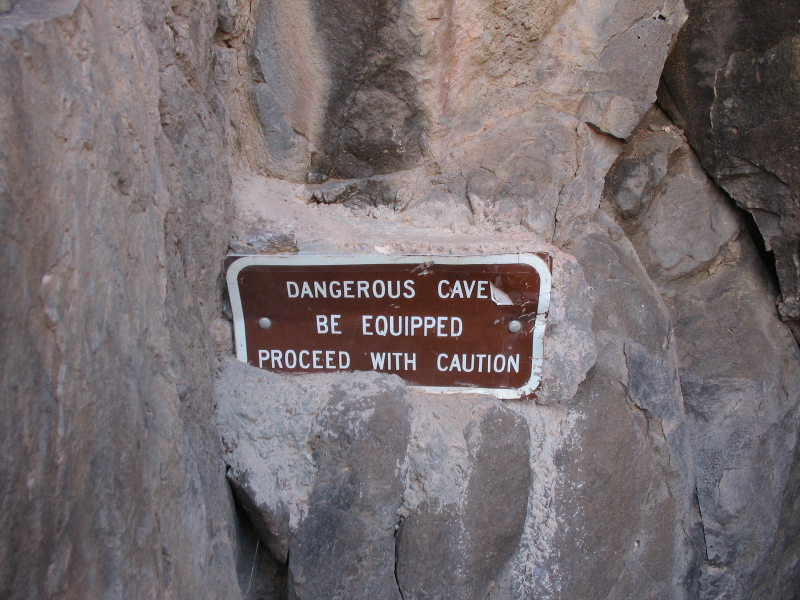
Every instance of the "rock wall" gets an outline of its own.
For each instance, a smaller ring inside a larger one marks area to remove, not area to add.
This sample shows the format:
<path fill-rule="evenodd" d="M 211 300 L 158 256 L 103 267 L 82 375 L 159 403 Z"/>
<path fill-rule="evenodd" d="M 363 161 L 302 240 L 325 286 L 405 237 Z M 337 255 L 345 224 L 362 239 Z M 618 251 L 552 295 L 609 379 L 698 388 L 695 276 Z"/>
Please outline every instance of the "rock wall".
<path fill-rule="evenodd" d="M 447 155 L 453 147 L 541 104 L 575 116 L 617 137 L 626 137 L 655 99 L 655 86 L 672 37 L 686 16 L 679 2 L 630 1 L 614 4 L 569 0 L 499 2 L 459 0 L 386 0 L 379 3 L 335 0 L 302 0 L 289 9 L 272 0 L 264 0 L 249 7 L 235 5 L 225 30 L 226 47 L 218 49 L 219 76 L 233 107 L 231 138 L 240 165 L 283 179 L 320 183 L 330 179 L 356 179 L 407 170 Z"/>
<path fill-rule="evenodd" d="M 379 0 L 220 1 L 211 3 L 97 0 L 0 0 L 0 240 L 5 299 L 0 305 L 1 453 L 7 465 L 0 480 L 0 590 L 4 597 L 340 598 L 457 599 L 785 599 L 800 593 L 797 490 L 800 360 L 796 341 L 794 231 L 797 17 L 791 4 L 565 0 Z M 535 402 L 509 402 L 473 395 L 432 395 L 410 389 L 395 375 L 374 373 L 280 376 L 235 361 L 220 273 L 224 253 L 460 254 L 547 252 L 553 257 L 553 287 L 544 348 L 543 384 Z M 764 85 L 776 91 L 772 103 L 752 101 Z M 768 251 L 774 252 L 778 282 L 772 281 Z"/>
<path fill-rule="evenodd" d="M 752 214 L 768 250 L 773 253 L 782 296 L 780 310 L 783 317 L 799 335 L 800 305 L 797 259 L 798 231 L 798 206 L 800 195 L 800 153 L 796 140 L 800 125 L 798 92 L 798 54 L 800 46 L 800 6 L 795 2 L 707 2 L 703 0 L 687 0 L 690 16 L 665 67 L 660 102 L 686 134 L 711 176 L 740 206 Z"/>
<path fill-rule="evenodd" d="M 759 589 L 758 574 L 772 570 L 773 553 L 781 556 L 779 562 L 798 564 L 796 551 L 775 547 L 777 537 L 798 535 L 783 513 L 792 489 L 791 466 L 797 445 L 799 377 L 797 344 L 774 310 L 776 290 L 746 229 L 743 216 L 703 171 L 696 155 L 666 115 L 654 109 L 642 123 L 609 173 L 604 208 L 617 219 L 662 294 L 670 314 L 680 366 L 680 376 L 696 475 L 696 499 L 702 533 L 699 540 L 700 597 L 789 597 L 779 587 L 792 583 L 792 574 L 775 587 Z"/>
<path fill-rule="evenodd" d="M 238 597 L 230 495 L 226 488 L 218 438 L 212 423 L 211 385 L 215 361 L 208 331 L 211 319 L 219 313 L 218 264 L 225 248 L 230 207 L 230 180 L 224 160 L 223 132 L 210 66 L 212 37 L 216 26 L 213 5 L 64 0 L 55 2 L 22 1 L 0 17 L 0 272 L 4 288 L 0 311 L 0 383 L 3 469 L 0 484 L 0 595 L 6 598 L 165 598 Z"/>

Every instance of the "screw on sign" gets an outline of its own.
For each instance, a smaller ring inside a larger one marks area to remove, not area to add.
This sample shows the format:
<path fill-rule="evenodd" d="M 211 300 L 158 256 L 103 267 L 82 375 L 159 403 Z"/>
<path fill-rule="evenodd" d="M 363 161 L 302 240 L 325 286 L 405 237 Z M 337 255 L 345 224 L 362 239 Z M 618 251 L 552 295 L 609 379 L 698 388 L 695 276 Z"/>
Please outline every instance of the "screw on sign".
<path fill-rule="evenodd" d="M 234 320 L 237 358 L 254 366 L 281 373 L 303 373 L 349 371 L 377 371 L 397 374 L 410 384 L 434 392 L 484 393 L 505 399 L 533 397 L 541 381 L 544 332 L 551 288 L 551 260 L 544 254 L 505 254 L 474 256 L 397 256 L 349 255 L 345 256 L 281 255 L 228 257 L 226 276 Z"/>

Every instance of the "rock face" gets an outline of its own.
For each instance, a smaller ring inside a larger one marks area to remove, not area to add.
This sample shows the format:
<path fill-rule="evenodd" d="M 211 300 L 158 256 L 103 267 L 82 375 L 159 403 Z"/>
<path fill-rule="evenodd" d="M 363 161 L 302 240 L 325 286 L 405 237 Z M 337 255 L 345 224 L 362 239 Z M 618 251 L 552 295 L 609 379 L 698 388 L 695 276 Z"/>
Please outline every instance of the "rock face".
<path fill-rule="evenodd" d="M 336 0 L 176 2 L 97 0 L 0 0 L 0 276 L 6 290 L 0 308 L 0 447 L 7 466 L 0 477 L 0 596 L 15 598 L 62 597 L 459 600 L 784 599 L 800 595 L 799 429 L 800 353 L 789 327 L 797 329 L 797 22 L 797 3 L 688 2 L 689 22 L 682 2 L 569 0 Z M 471 254 L 547 252 L 554 262 L 541 388 L 535 401 L 503 401 L 472 394 L 431 395 L 379 372 L 279 376 L 235 361 L 221 274 L 226 249 L 237 253 L 364 254 Z M 745 217 L 725 192 L 752 214 L 776 260 L 782 303 Z M 659 98 L 674 120 L 653 108 L 661 70 L 675 38 Z"/>
<path fill-rule="evenodd" d="M 443 598 L 485 598 L 495 578 L 517 547 L 525 521 L 528 495 L 531 484 L 530 451 L 529 433 L 524 418 L 496 405 L 469 423 L 464 437 L 471 468 L 464 495 L 453 505 L 427 500 L 403 520 L 398 531 L 397 552 L 397 580 L 404 599 Z"/>
<path fill-rule="evenodd" d="M 685 17 L 681 2 L 629 1 L 611 4 L 585 0 L 514 1 L 424 0 L 365 2 L 358 0 L 301 0 L 289 9 L 272 0 L 264 0 L 250 13 L 241 5 L 236 16 L 226 13 L 224 33 L 228 47 L 217 51 L 217 71 L 234 113 L 231 141 L 241 164 L 279 178 L 318 184 L 329 179 L 359 179 L 404 171 L 445 156 L 455 147 L 497 124 L 544 104 L 617 137 L 626 138 L 654 101 L 660 66 L 666 57 L 670 41 Z"/>
<path fill-rule="evenodd" d="M 0 17 L 0 272 L 4 289 L 0 312 L 0 381 L 3 471 L 0 483 L 0 595 L 7 598 L 194 597 L 238 597 L 231 501 L 225 486 L 219 444 L 210 420 L 213 361 L 208 326 L 219 310 L 217 283 L 219 257 L 224 252 L 229 206 L 229 178 L 224 162 L 223 134 L 214 105 L 209 52 L 216 19 L 207 6 L 141 4 L 137 2 L 38 2 L 25 0 Z"/>
<path fill-rule="evenodd" d="M 438 415 L 425 395 L 411 393 L 395 375 L 363 374 L 306 377 L 299 383 L 226 359 L 217 384 L 217 418 L 224 443 L 228 474 L 260 532 L 267 531 L 270 552 L 289 567 L 288 597 L 300 599 L 333 597 L 396 598 L 485 597 L 492 581 L 517 547 L 525 522 L 531 478 L 529 432 L 524 419 L 498 401 L 463 397 L 449 403 L 452 411 L 471 409 L 462 415 Z"/>
<path fill-rule="evenodd" d="M 797 63 L 800 44 L 800 6 L 795 2 L 707 2 L 703 0 L 688 0 L 689 20 L 679 36 L 665 68 L 660 102 L 686 134 L 705 167 L 719 185 L 743 208 L 752 214 L 768 249 L 774 253 L 781 294 L 780 314 L 792 327 L 796 336 L 800 334 L 800 285 L 796 263 L 796 249 L 800 235 L 800 149 L 796 142 L 800 128 Z"/>
<path fill-rule="evenodd" d="M 670 314 L 680 365 L 680 375 L 695 467 L 697 499 L 701 529 L 699 590 L 701 597 L 741 597 L 782 598 L 796 575 L 788 573 L 765 588 L 756 575 L 773 570 L 775 564 L 797 564 L 796 550 L 774 546 L 778 537 L 795 538 L 793 502 L 787 502 L 791 492 L 790 468 L 797 445 L 800 376 L 798 347 L 773 310 L 774 296 L 756 249 L 746 233 L 742 217 L 707 177 L 690 147 L 663 113 L 651 112 L 609 173 L 606 200 L 662 293 Z"/>
<path fill-rule="evenodd" d="M 408 409 L 402 397 L 402 388 L 386 389 L 378 389 L 373 392 L 340 386 L 335 388 L 327 405 L 317 417 L 315 427 L 318 431 L 310 445 L 317 468 L 316 477 L 308 499 L 308 514 L 291 536 L 290 597 L 299 599 L 332 596 L 359 598 L 401 598 L 394 576 L 394 534 L 403 486 L 401 470 L 410 433 Z"/>

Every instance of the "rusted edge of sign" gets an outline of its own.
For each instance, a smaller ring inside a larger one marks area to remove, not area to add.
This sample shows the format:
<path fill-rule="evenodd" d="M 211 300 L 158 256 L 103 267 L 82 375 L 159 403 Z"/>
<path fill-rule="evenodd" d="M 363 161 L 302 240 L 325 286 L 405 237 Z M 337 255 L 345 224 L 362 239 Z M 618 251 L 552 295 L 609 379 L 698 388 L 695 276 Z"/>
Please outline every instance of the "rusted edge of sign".
<path fill-rule="evenodd" d="M 531 377 L 521 388 L 511 389 L 466 387 L 443 387 L 410 385 L 409 387 L 430 393 L 449 394 L 457 393 L 490 395 L 502 400 L 513 400 L 533 396 L 541 383 L 544 353 L 543 348 L 545 328 L 550 302 L 552 262 L 550 256 L 527 253 L 514 254 L 460 255 L 301 255 L 260 255 L 230 256 L 226 258 L 226 281 L 232 308 L 236 355 L 238 360 L 247 363 L 247 344 L 243 308 L 237 280 L 239 272 L 246 267 L 263 265 L 288 266 L 367 265 L 434 263 L 452 265 L 501 264 L 527 264 L 535 269 L 540 279 L 539 303 L 532 334 L 532 360 Z"/>

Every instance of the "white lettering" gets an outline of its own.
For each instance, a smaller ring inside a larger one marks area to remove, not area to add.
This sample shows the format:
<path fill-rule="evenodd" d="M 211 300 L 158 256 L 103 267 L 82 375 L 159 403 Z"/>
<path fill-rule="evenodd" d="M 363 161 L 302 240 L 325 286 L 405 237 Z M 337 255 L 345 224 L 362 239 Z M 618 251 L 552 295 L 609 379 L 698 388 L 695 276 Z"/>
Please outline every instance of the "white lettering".
<path fill-rule="evenodd" d="M 361 298 L 363 294 L 367 298 L 369 298 L 369 282 L 365 281 L 358 281 L 357 283 L 358 297 Z"/>
<path fill-rule="evenodd" d="M 317 331 L 318 334 L 326 334 L 329 332 L 328 319 L 327 315 L 316 315 Z"/>
<path fill-rule="evenodd" d="M 327 369 L 332 370 L 337 369 L 336 359 L 337 351 L 333 350 L 303 350 L 297 351 L 289 349 L 284 351 L 278 350 L 258 350 L 259 367 L 263 369 L 269 360 L 269 369 L 293 369 L 297 366 L 301 369 Z M 348 369 L 352 361 L 347 351 L 338 351 L 338 370 Z"/>
<path fill-rule="evenodd" d="M 447 317 L 441 317 L 441 316 L 437 318 L 436 336 L 441 337 L 447 337 L 447 333 L 445 332 L 445 328 Z"/>
<path fill-rule="evenodd" d="M 405 280 L 404 285 L 407 291 L 403 293 L 403 296 L 407 298 L 412 298 L 415 296 L 414 281 L 412 280 Z"/>
<path fill-rule="evenodd" d="M 463 332 L 463 322 L 460 317 L 450 316 L 388 315 L 362 315 L 362 334 L 366 335 L 395 336 L 393 337 L 423 335 L 435 335 L 439 337 L 459 337 Z M 341 315 L 332 315 L 328 317 L 317 316 L 318 320 L 325 318 L 330 320 L 325 322 L 328 326 L 328 330 L 325 330 L 325 324 L 317 326 L 320 333 L 342 333 L 336 329 Z"/>
<path fill-rule="evenodd" d="M 333 298 L 341 298 L 341 286 L 340 282 L 336 281 L 331 281 L 328 286 L 330 295 Z M 336 290 L 334 290 L 334 286 L 336 286 Z"/>
<path fill-rule="evenodd" d="M 455 337 L 460 336 L 463 330 L 463 325 L 461 319 L 458 317 L 451 317 L 451 327 L 450 336 Z M 456 332 L 456 324 L 459 326 Z"/>
<path fill-rule="evenodd" d="M 287 293 L 289 298 L 294 298 L 298 297 L 299 293 L 299 288 L 297 283 L 292 281 L 287 281 Z"/>
<path fill-rule="evenodd" d="M 344 287 L 344 297 L 347 298 L 353 298 L 355 297 L 352 292 L 351 289 L 353 285 L 356 282 L 350 281 L 345 281 L 343 285 Z"/>
<path fill-rule="evenodd" d="M 370 352 L 373 370 L 382 370 L 384 369 L 386 354 L 384 353 L 378 353 Z"/>
<path fill-rule="evenodd" d="M 416 329 L 422 328 L 423 321 L 422 317 L 418 316 L 412 316 L 410 324 L 410 335 L 413 336 Z"/>
<path fill-rule="evenodd" d="M 505 369 L 506 363 L 506 359 L 504 355 L 499 354 L 494 357 L 494 361 L 493 366 L 495 372 L 501 372 Z"/>
<path fill-rule="evenodd" d="M 379 352 L 381 353 L 369 352 L 373 370 L 392 370 L 396 371 L 403 370 L 416 370 L 416 353 L 411 354 L 402 352 Z"/>
<path fill-rule="evenodd" d="M 440 281 L 438 285 L 438 293 L 439 297 L 445 299 L 450 297 L 450 293 L 444 293 L 443 295 L 442 289 L 443 285 L 449 285 L 449 281 L 447 280 L 440 280 Z"/>
<path fill-rule="evenodd" d="M 478 289 L 476 297 L 478 298 L 487 299 L 489 298 L 485 290 L 488 286 L 489 282 L 487 281 L 478 281 Z"/>
<path fill-rule="evenodd" d="M 337 320 L 341 318 L 341 315 L 330 315 L 330 334 L 342 334 L 341 330 L 336 330 L 339 324 Z"/>
<path fill-rule="evenodd" d="M 424 319 L 424 335 L 427 336 L 429 330 L 434 329 L 437 320 L 433 317 L 425 316 Z"/>
<path fill-rule="evenodd" d="M 520 356 L 519 354 L 507 357 L 502 354 L 493 355 L 479 354 L 455 354 L 451 356 L 447 354 L 438 354 L 436 362 L 437 369 L 442 372 L 455 371 L 469 373 L 474 371 L 491 373 L 514 372 L 519 372 Z M 486 365 L 486 369 L 484 372 L 484 358 Z"/>
<path fill-rule="evenodd" d="M 401 336 L 403 333 L 402 323 L 403 325 L 402 317 L 398 316 L 389 316 L 390 328 L 390 334 L 394 336 Z M 395 320 L 397 325 L 397 329 L 395 332 Z"/>
<path fill-rule="evenodd" d="M 301 298 L 305 298 L 306 296 L 311 297 L 313 298 L 314 296 L 308 283 L 303 281 L 301 294 L 300 296 Z"/>
<path fill-rule="evenodd" d="M 388 329 L 388 322 L 385 316 L 381 315 L 375 318 L 375 334 L 382 336 L 386 336 Z"/>

